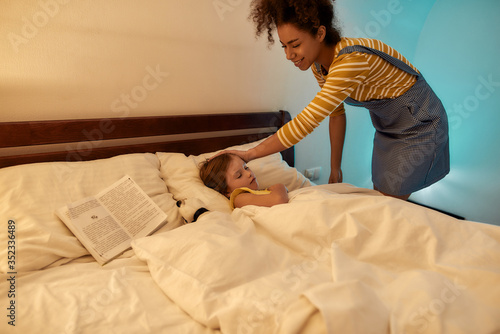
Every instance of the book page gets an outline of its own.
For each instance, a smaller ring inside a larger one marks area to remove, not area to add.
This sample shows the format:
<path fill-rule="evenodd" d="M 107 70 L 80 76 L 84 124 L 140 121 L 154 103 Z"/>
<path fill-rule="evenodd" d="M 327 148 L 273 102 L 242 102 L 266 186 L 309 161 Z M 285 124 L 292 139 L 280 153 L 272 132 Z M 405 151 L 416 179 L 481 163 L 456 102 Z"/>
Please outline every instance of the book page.
<path fill-rule="evenodd" d="M 111 214 L 119 223 L 131 237 L 140 237 L 149 235 L 164 222 L 166 221 L 167 216 L 131 178 L 126 176 L 111 188 L 100 193 L 96 198 Z"/>
<path fill-rule="evenodd" d="M 83 199 L 56 210 L 56 213 L 99 263 L 103 264 L 130 248 L 132 239 L 149 235 L 167 223 L 167 214 L 161 210 L 147 194 L 128 176 L 124 177 L 95 196 Z"/>
<path fill-rule="evenodd" d="M 87 248 L 92 255 L 96 258 L 96 252 L 102 259 L 98 262 L 103 262 L 114 257 L 122 252 L 130 246 L 131 240 L 130 236 L 124 231 L 117 222 L 101 204 L 95 198 L 91 197 L 69 204 L 67 214 L 72 223 L 69 227 L 77 237 L 83 240 L 87 240 L 91 243 Z"/>

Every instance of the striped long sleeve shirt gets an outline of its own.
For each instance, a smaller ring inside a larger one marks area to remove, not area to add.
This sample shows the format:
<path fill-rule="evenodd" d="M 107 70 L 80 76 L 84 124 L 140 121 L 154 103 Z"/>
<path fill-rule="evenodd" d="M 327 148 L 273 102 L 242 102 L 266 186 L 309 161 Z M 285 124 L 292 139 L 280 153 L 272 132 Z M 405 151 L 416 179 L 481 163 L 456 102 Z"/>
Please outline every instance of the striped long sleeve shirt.
<path fill-rule="evenodd" d="M 348 96 L 358 101 L 366 101 L 378 99 L 396 98 L 405 93 L 416 81 L 416 77 L 401 70 L 387 62 L 378 56 L 371 54 L 356 52 L 349 53 L 337 56 L 342 48 L 353 45 L 361 45 L 382 51 L 405 62 L 418 72 L 412 64 L 397 51 L 378 40 L 361 38 L 342 38 L 334 50 L 334 58 L 326 75 L 317 71 L 315 65 L 311 67 L 321 89 L 316 96 L 302 112 L 280 129 L 277 133 L 280 142 L 286 147 L 293 146 L 314 130 L 327 116 L 336 116 L 345 113 L 343 102 Z"/>

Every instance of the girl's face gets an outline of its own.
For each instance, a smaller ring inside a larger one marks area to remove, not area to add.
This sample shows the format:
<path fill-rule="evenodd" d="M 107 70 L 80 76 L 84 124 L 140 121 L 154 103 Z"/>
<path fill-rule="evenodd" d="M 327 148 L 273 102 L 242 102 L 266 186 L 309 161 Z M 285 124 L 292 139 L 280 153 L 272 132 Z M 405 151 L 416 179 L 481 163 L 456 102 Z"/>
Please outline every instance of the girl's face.
<path fill-rule="evenodd" d="M 300 70 L 304 71 L 310 68 L 311 65 L 315 62 L 319 55 L 322 47 L 322 42 L 324 39 L 324 32 L 321 26 L 316 36 L 311 35 L 309 32 L 299 29 L 294 24 L 287 23 L 277 27 L 278 36 L 286 54 L 286 58 L 294 63 Z"/>
<path fill-rule="evenodd" d="M 249 188 L 253 190 L 258 190 L 258 184 L 254 174 L 246 165 L 246 164 L 240 157 L 236 156 L 231 156 L 231 162 L 230 162 L 225 175 L 226 179 L 227 187 L 227 192 L 228 196 L 237 188 L 245 187 Z"/>

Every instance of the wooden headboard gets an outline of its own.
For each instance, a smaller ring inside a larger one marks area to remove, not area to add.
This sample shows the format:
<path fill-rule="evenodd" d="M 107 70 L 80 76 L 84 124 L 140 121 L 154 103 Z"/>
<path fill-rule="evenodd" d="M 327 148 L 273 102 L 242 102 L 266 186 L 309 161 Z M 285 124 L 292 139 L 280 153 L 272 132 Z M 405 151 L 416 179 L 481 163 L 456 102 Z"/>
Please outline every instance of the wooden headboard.
<path fill-rule="evenodd" d="M 29 163 L 56 161 L 82 161 L 106 158 L 122 154 L 151 152 L 181 152 L 187 155 L 209 152 L 235 145 L 251 142 L 269 136 L 291 119 L 290 115 L 287 111 L 272 112 L 217 114 L 124 118 L 41 121 L 13 122 L 0 122 L 0 168 L 10 166 Z M 293 147 L 281 153 L 290 166 L 294 166 L 294 152 Z"/>

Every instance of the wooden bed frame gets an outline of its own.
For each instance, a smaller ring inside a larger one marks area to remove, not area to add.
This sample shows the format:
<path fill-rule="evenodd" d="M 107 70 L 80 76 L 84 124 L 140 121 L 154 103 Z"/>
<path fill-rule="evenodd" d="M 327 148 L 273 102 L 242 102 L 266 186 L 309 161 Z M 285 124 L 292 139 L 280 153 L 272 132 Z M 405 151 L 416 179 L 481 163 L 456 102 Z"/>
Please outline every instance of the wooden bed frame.
<path fill-rule="evenodd" d="M 124 118 L 41 121 L 11 122 L 0 122 L 0 168 L 22 164 L 55 161 L 83 161 L 106 158 L 122 154 L 136 153 L 175 152 L 190 154 L 198 154 L 258 140 L 269 136 L 291 119 L 290 114 L 286 111 L 270 112 L 217 114 Z M 294 166 L 294 151 L 293 147 L 281 153 L 290 166 Z M 137 144 L 137 140 L 147 141 Z"/>

